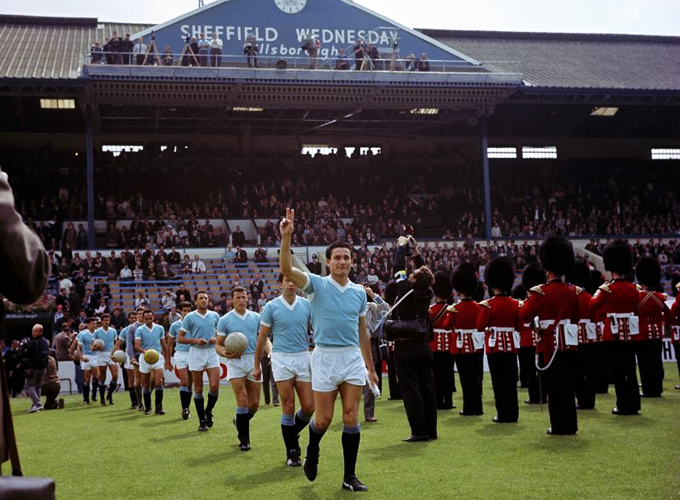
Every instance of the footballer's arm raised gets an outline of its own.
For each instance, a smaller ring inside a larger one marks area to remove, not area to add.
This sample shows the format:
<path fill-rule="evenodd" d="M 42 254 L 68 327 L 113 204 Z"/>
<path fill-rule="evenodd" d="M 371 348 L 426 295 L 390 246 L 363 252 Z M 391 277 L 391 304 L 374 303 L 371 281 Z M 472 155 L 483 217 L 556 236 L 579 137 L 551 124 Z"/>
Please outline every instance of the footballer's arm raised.
<path fill-rule="evenodd" d="M 294 230 L 294 210 L 290 208 L 286 208 L 286 217 L 282 219 L 280 225 L 281 238 L 280 257 L 279 255 L 281 273 L 293 282 L 297 288 L 303 288 L 307 282 L 307 278 L 306 274 L 297 269 L 292 266 L 292 261 L 290 249 L 291 238 Z"/>

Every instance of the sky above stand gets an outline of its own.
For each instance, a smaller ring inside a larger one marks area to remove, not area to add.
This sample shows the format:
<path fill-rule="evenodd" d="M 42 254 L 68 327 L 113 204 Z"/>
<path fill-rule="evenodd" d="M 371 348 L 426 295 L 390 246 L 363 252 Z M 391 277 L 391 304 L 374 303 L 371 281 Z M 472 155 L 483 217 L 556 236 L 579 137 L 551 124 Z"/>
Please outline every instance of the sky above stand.
<path fill-rule="evenodd" d="M 585 33 L 608 33 L 680 36 L 680 0 L 572 0 L 568 2 L 560 2 L 553 0 L 526 0 L 514 2 L 506 0 L 491 0 L 471 2 L 455 2 L 451 0 L 431 0 L 427 2 L 418 2 L 411 0 L 358 0 L 354 2 L 385 16 L 409 28 L 419 28 L 465 30 Z M 148 23 L 156 24 L 167 21 L 197 8 L 199 0 L 117 0 L 113 2 L 106 2 L 87 0 L 69 0 L 65 2 L 57 2 L 53 0 L 33 0 L 29 2 L 5 2 L 0 7 L 0 14 L 75 17 L 95 17 L 105 22 Z M 205 0 L 205 6 L 210 4 L 211 0 Z"/>

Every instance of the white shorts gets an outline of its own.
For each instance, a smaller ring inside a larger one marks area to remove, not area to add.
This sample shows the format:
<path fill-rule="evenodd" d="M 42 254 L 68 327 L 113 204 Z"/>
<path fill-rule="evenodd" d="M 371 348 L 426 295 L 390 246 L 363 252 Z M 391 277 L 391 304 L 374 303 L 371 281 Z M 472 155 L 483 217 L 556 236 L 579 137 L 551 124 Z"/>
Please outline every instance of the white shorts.
<path fill-rule="evenodd" d="M 97 369 L 99 365 L 98 364 L 98 353 L 94 352 L 90 354 L 83 354 L 81 359 L 81 370 L 90 370 Z M 89 360 L 85 362 L 82 358 L 86 358 Z"/>
<path fill-rule="evenodd" d="M 340 384 L 345 383 L 362 387 L 366 384 L 367 371 L 364 360 L 359 347 L 355 346 L 332 348 L 316 346 L 311 356 L 312 384 L 312 390 L 319 392 L 331 392 L 337 390 Z"/>
<path fill-rule="evenodd" d="M 271 364 L 273 376 L 275 381 L 283 381 L 295 379 L 301 382 L 311 382 L 311 360 L 309 351 L 303 351 L 298 353 L 288 353 L 272 352 L 271 357 Z"/>
<path fill-rule="evenodd" d="M 159 353 L 159 360 L 154 364 L 148 364 L 144 359 L 144 355 L 140 353 L 139 360 L 139 371 L 144 374 L 150 373 L 155 370 L 163 370 L 165 365 L 165 360 L 163 355 Z"/>
<path fill-rule="evenodd" d="M 219 368 L 219 357 L 213 346 L 209 348 L 199 348 L 191 347 L 189 352 L 188 361 L 188 366 L 189 370 L 199 372 L 208 369 L 215 368 Z"/>
<path fill-rule="evenodd" d="M 112 365 L 117 363 L 115 361 L 111 359 L 111 351 L 97 351 L 97 365 L 101 367 L 102 366 L 107 366 Z"/>
<path fill-rule="evenodd" d="M 174 362 L 175 368 L 180 369 L 187 369 L 189 366 L 189 359 L 190 355 L 189 351 L 175 351 L 174 356 Z"/>
<path fill-rule="evenodd" d="M 126 370 L 132 370 L 134 369 L 134 365 L 131 363 L 130 358 L 128 353 L 126 351 L 126 359 L 123 365 L 123 368 Z"/>
<path fill-rule="evenodd" d="M 254 363 L 254 353 L 249 354 L 243 354 L 240 359 L 226 359 L 227 369 L 227 380 L 238 378 L 246 378 L 251 381 L 256 382 L 260 382 L 260 380 L 255 379 L 253 375 Z"/>

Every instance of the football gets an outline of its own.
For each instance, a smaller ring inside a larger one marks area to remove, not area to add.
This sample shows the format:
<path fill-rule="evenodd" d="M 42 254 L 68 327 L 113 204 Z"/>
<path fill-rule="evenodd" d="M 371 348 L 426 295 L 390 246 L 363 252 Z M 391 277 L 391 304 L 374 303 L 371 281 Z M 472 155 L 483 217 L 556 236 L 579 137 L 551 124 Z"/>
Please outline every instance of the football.
<path fill-rule="evenodd" d="M 104 349 L 105 345 L 105 344 L 104 340 L 100 339 L 95 339 L 92 343 L 92 349 L 96 351 L 100 351 Z"/>
<path fill-rule="evenodd" d="M 224 343 L 224 347 L 226 352 L 231 354 L 238 353 L 243 353 L 247 349 L 248 343 L 247 337 L 243 333 L 239 332 L 233 332 L 227 336 Z"/>
<path fill-rule="evenodd" d="M 148 364 L 152 364 L 150 365 L 157 363 L 159 359 L 159 354 L 156 350 L 150 349 L 145 351 L 144 356 L 144 361 Z"/>
<path fill-rule="evenodd" d="M 80 352 L 76 350 L 76 351 L 73 352 L 71 356 L 74 361 L 80 361 L 82 356 Z"/>
<path fill-rule="evenodd" d="M 126 360 L 126 356 L 125 352 L 121 350 L 118 350 L 114 352 L 112 356 L 115 361 L 120 364 L 124 363 Z"/>

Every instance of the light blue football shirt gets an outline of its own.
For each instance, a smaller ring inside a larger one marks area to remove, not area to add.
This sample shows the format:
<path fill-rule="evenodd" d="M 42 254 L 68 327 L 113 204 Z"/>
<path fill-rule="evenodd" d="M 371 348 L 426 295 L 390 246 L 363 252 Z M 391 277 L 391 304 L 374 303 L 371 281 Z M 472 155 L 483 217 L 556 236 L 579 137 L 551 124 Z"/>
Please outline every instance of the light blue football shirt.
<path fill-rule="evenodd" d="M 80 332 L 79 332 L 76 338 L 78 343 L 81 347 L 82 354 L 85 356 L 90 356 L 94 354 L 94 352 L 92 349 L 92 343 L 94 339 L 93 333 L 86 329 Z"/>
<path fill-rule="evenodd" d="M 161 340 L 165 337 L 165 332 L 162 326 L 154 323 L 150 330 L 144 323 L 136 329 L 134 335 L 136 339 L 140 339 L 142 349 L 147 350 L 152 349 L 156 350 L 159 354 L 163 354 L 161 344 Z"/>
<path fill-rule="evenodd" d="M 247 309 L 243 316 L 233 310 L 221 317 L 217 327 L 217 334 L 221 336 L 226 336 L 233 332 L 240 332 L 244 334 L 248 340 L 248 346 L 243 354 L 251 354 L 255 352 L 256 345 L 261 315 Z"/>
<path fill-rule="evenodd" d="M 176 340 L 179 336 L 179 334 L 182 324 L 182 320 L 180 319 L 171 324 L 168 333 L 169 336 Z M 181 351 L 188 352 L 190 348 L 190 344 L 181 344 L 175 341 L 175 351 Z"/>
<path fill-rule="evenodd" d="M 362 287 L 349 281 L 344 287 L 340 285 L 330 276 L 323 277 L 307 272 L 307 282 L 302 289 L 308 295 L 311 306 L 311 317 L 315 344 L 322 347 L 336 347 L 359 346 L 359 318 L 366 315 L 367 305 L 366 293 Z"/>
<path fill-rule="evenodd" d="M 114 327 L 110 327 L 106 332 L 102 327 L 94 331 L 93 338 L 96 339 L 100 339 L 104 340 L 105 344 L 103 351 L 110 351 L 113 349 L 117 336 L 117 332 Z"/>
<path fill-rule="evenodd" d="M 273 341 L 273 352 L 290 353 L 296 353 L 309 350 L 308 327 L 311 318 L 310 301 L 297 295 L 292 305 L 287 302 L 282 295 L 265 305 L 259 322 L 264 326 L 271 328 Z"/>
<path fill-rule="evenodd" d="M 192 339 L 204 339 L 209 342 L 214 336 L 220 319 L 219 314 L 213 311 L 209 311 L 203 316 L 197 310 L 188 313 L 182 321 L 181 328 L 185 333 L 185 338 Z M 204 346 L 184 344 L 189 347 L 205 349 L 214 349 L 214 344 L 207 344 Z M 178 335 L 179 338 L 179 330 Z"/>

